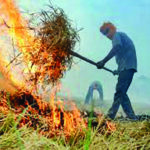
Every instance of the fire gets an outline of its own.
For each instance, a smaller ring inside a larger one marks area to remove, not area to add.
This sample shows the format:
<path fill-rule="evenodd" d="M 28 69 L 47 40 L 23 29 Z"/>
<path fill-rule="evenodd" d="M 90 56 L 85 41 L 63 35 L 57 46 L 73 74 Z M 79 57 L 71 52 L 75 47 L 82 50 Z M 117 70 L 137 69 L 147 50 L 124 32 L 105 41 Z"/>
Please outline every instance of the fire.
<path fill-rule="evenodd" d="M 108 131 L 108 132 L 112 132 L 116 131 L 116 124 L 110 121 L 107 121 L 106 123 Z"/>
<path fill-rule="evenodd" d="M 11 100 L 10 104 L 12 108 L 11 107 L 11 111 L 15 113 L 16 117 L 16 121 L 21 113 L 21 117 L 22 116 L 20 121 L 19 122 L 18 127 L 22 127 L 22 126 L 26 125 L 29 127 L 34 127 L 35 129 L 40 128 L 40 133 L 45 135 L 49 137 L 52 137 L 58 135 L 65 135 L 66 137 L 70 137 L 70 136 L 75 134 L 79 129 L 81 133 L 84 133 L 84 129 L 87 128 L 87 122 L 81 117 L 81 113 L 80 112 L 75 105 L 75 104 L 70 103 L 69 106 L 73 110 L 65 110 L 63 101 L 56 101 L 54 107 L 51 107 L 50 103 L 43 101 L 38 97 L 31 96 L 29 92 L 21 92 L 21 91 L 16 95 L 10 96 L 10 100 Z M 10 108 L 7 104 L 6 95 L 6 93 L 5 92 L 1 92 L 0 95 L 0 111 L 6 113 L 6 115 Z"/>
<path fill-rule="evenodd" d="M 22 16 L 14 0 L 0 0 L 0 38 L 1 51 L 0 56 L 0 70 L 6 79 L 10 81 L 5 89 L 11 93 L 10 97 L 10 102 L 15 114 L 16 114 L 16 119 L 25 109 L 24 115 L 19 122 L 18 127 L 22 127 L 22 126 L 27 124 L 29 127 L 33 127 L 37 128 L 38 126 L 41 128 L 40 132 L 50 137 L 56 135 L 65 134 L 67 137 L 79 130 L 83 133 L 83 129 L 87 128 L 87 120 L 81 117 L 81 113 L 74 103 L 68 104 L 71 110 L 67 111 L 64 107 L 66 104 L 59 100 L 55 101 L 56 95 L 57 90 L 51 91 L 50 99 L 49 103 L 44 101 L 32 91 L 36 88 L 36 80 L 43 81 L 47 74 L 51 79 L 55 80 L 60 78 L 62 74 L 62 70 L 66 70 L 67 67 L 65 66 L 64 60 L 66 56 L 66 52 L 61 52 L 61 47 L 53 48 L 53 53 L 49 56 L 49 41 L 46 41 L 47 45 L 43 44 L 40 38 L 33 36 L 33 32 L 31 27 L 29 26 L 29 22 Z M 11 61 L 6 57 L 4 57 L 10 48 L 8 42 L 2 39 L 7 36 L 7 40 L 13 39 L 15 49 L 22 53 L 23 59 L 23 63 L 20 67 L 16 68 L 12 66 L 8 65 Z M 5 109 L 0 109 L 0 111 L 5 111 L 11 109 L 7 106 L 6 93 L 7 92 L 1 91 L 0 96 L 0 108 L 7 108 Z M 22 78 L 18 78 L 18 75 L 23 76 L 31 77 L 26 79 Z M 59 16 L 58 21 L 64 21 Z M 32 74 L 32 76 L 27 76 L 28 72 Z M 4 80 L 0 80 L 0 83 L 3 84 Z M 14 88 L 19 89 L 14 92 Z M 68 57 L 67 59 L 69 60 L 72 58 Z M 19 68 L 23 68 L 21 72 Z M 13 83 L 11 87 L 11 80 Z M 11 92 L 8 90 L 6 89 L 11 89 Z M 61 61 L 64 63 L 61 65 Z M 58 84 L 56 88 L 59 88 Z M 57 53 L 59 49 L 59 54 Z"/>
<path fill-rule="evenodd" d="M 28 21 L 26 20 L 22 17 L 20 12 L 18 8 L 17 8 L 14 0 L 0 0 L 1 5 L 0 9 L 0 13 L 3 19 L 3 21 L 7 28 L 11 28 L 8 30 L 7 29 L 8 34 L 15 40 L 15 42 L 19 48 L 19 50 L 23 52 L 25 55 L 25 53 L 30 51 L 30 47 L 27 46 L 31 46 L 31 42 L 33 42 L 33 38 L 29 32 L 30 31 L 26 29 L 28 26 Z M 7 24 L 7 25 L 5 24 L 6 22 Z"/>
<path fill-rule="evenodd" d="M 13 44 L 16 49 L 21 53 L 23 57 L 23 61 L 24 65 L 22 65 L 22 70 L 23 74 L 28 75 L 28 81 L 30 80 L 33 87 L 39 82 L 42 83 L 45 79 L 49 83 L 53 83 L 57 81 L 62 78 L 63 74 L 67 69 L 67 67 L 70 68 L 72 58 L 66 51 L 73 48 L 75 44 L 75 35 L 72 29 L 68 29 L 67 20 L 65 20 L 65 15 L 61 17 L 58 13 L 57 16 L 54 20 L 50 20 L 35 27 L 31 27 L 31 23 L 21 15 L 20 11 L 16 4 L 14 0 L 0 0 L 1 5 L 0 8 L 0 13 L 1 17 L 0 20 L 0 32 L 0 36 L 5 35 L 9 36 L 10 39 L 13 39 Z M 18 85 L 20 81 L 17 83 L 16 78 L 12 76 L 12 81 Z M 52 26 L 56 26 L 57 22 L 57 27 L 56 29 Z M 61 33 L 53 33 L 57 31 Z M 26 81 L 21 81 L 25 84 Z M 62 28 L 60 27 L 62 23 Z M 9 64 L 8 62 L 5 66 Z"/>
<path fill-rule="evenodd" d="M 49 136 L 54 135 L 58 130 L 63 129 L 63 132 L 67 135 L 71 134 L 81 127 L 86 127 L 86 124 L 81 115 L 79 111 L 74 104 L 71 104 L 73 108 L 70 112 L 64 111 L 64 103 L 61 101 L 54 102 L 55 100 L 55 96 L 57 91 L 56 89 L 53 91 L 51 91 L 50 99 L 50 103 L 44 102 L 39 98 L 34 95 L 32 97 L 33 92 L 24 92 L 28 89 L 30 91 L 29 88 L 24 88 L 28 86 L 23 79 L 20 84 L 20 80 L 13 75 L 12 67 L 5 67 L 9 64 L 9 60 L 3 57 L 2 52 L 0 55 L 1 62 L 0 60 L 0 67 L 3 74 L 8 79 L 14 83 L 17 88 L 22 90 L 17 92 L 10 89 L 14 92 L 10 94 L 14 95 L 10 99 L 13 107 L 15 108 L 17 113 L 21 113 L 24 108 L 28 107 L 27 112 L 28 112 L 21 120 L 19 125 L 20 127 L 28 123 L 29 126 L 37 126 L 40 122 L 40 116 L 46 124 L 43 128 L 45 134 L 47 129 Z M 14 0 L 0 0 L 1 5 L 0 8 L 0 13 L 1 17 L 0 22 L 0 32 L 1 37 L 7 35 L 8 39 L 12 38 L 18 51 L 22 53 L 26 66 L 24 69 L 24 73 L 28 73 L 30 72 L 34 74 L 39 70 L 41 71 L 44 68 L 50 69 L 49 74 L 55 77 L 59 76 L 59 68 L 61 67 L 61 63 L 57 60 L 55 65 L 57 66 L 53 72 L 53 64 L 48 64 L 42 66 L 38 66 L 30 67 L 32 66 L 30 53 L 34 54 L 33 49 L 35 50 L 35 55 L 32 56 L 33 59 L 36 54 L 38 58 L 39 56 L 46 60 L 49 54 L 45 49 L 40 55 L 36 53 L 36 49 L 40 49 L 41 44 L 39 40 L 33 36 L 32 32 L 29 28 L 29 24 L 27 20 L 22 16 Z M 9 49 L 7 45 L 2 41 L 4 40 L 0 40 L 0 44 L 5 46 L 2 47 L 4 53 Z M 51 58 L 52 60 L 58 58 L 54 51 Z M 6 89 L 10 88 L 10 85 L 4 89 L 10 91 Z M 36 60 L 37 58 L 35 57 L 34 62 L 36 64 Z M 37 115 L 35 119 L 32 115 Z M 30 104 L 35 103 L 33 107 Z M 62 58 L 64 54 L 66 54 L 62 53 Z M 30 117 L 29 113 L 32 114 Z"/>
<path fill-rule="evenodd" d="M 27 60 L 28 55 L 27 55 L 30 50 L 30 48 L 26 45 L 28 44 L 29 46 L 32 41 L 33 41 L 33 37 L 29 33 L 29 31 L 24 28 L 27 27 L 28 23 L 21 15 L 19 9 L 16 7 L 15 2 L 16 1 L 10 0 L 0 0 L 1 5 L 0 8 L 0 17 L 1 15 L 0 22 L 1 26 L 0 27 L 0 37 L 2 37 L 0 40 L 1 49 L 0 60 L 1 58 L 0 65 L 0 69 L 5 77 L 13 82 L 13 83 L 21 88 L 22 88 L 25 86 L 25 82 L 24 81 L 16 78 L 16 74 L 14 74 L 12 70 L 15 69 L 16 71 L 16 69 L 9 66 L 10 67 L 5 67 L 9 64 L 9 60 L 6 58 L 5 54 L 6 56 L 9 48 L 10 50 L 10 47 L 8 47 L 9 43 L 9 41 L 5 39 L 5 40 L 6 41 L 2 40 L 3 37 L 10 39 L 13 38 L 13 40 L 18 50 L 22 52 L 25 59 L 26 58 Z M 3 51 L 3 56 L 2 54 Z M 3 72 L 2 70 L 3 68 Z M 5 42 L 5 45 L 4 43 Z"/>
<path fill-rule="evenodd" d="M 80 135 L 85 135 L 85 132 L 88 126 L 88 120 L 82 116 L 80 110 L 76 107 L 75 103 L 71 102 L 67 103 L 69 110 L 65 109 L 65 103 L 61 101 L 56 101 L 55 100 L 53 108 L 49 102 L 43 101 L 39 98 L 41 97 L 32 96 L 30 92 L 20 91 L 15 95 L 10 96 L 10 103 L 11 107 L 7 105 L 6 92 L 1 91 L 0 94 L 0 111 L 5 114 L 6 114 L 6 116 L 10 109 L 12 111 L 11 112 L 15 113 L 15 118 L 17 121 L 21 114 L 21 116 L 22 116 L 18 123 L 19 128 L 24 126 L 25 125 L 32 128 L 37 129 L 38 128 L 40 133 L 48 137 L 60 136 L 62 135 L 68 138 L 75 135 L 78 132 L 80 132 Z M 97 116 L 99 120 L 100 118 L 101 127 L 103 132 L 103 126 L 101 126 L 102 124 L 107 129 L 106 132 L 111 133 L 115 131 L 116 131 L 116 125 L 110 121 L 103 120 L 103 121 L 107 123 L 102 123 L 101 124 L 103 118 L 101 113 Z M 93 122 L 94 127 L 96 122 Z M 96 125 L 99 125 L 98 121 Z"/>

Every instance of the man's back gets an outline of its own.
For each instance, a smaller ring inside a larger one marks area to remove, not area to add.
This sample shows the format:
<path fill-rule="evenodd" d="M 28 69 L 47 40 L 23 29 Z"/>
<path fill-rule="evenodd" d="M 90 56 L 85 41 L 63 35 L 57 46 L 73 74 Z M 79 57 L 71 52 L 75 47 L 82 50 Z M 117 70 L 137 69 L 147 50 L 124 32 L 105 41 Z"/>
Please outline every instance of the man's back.
<path fill-rule="evenodd" d="M 116 32 L 114 36 L 113 37 L 112 41 L 113 47 L 117 45 L 120 45 L 121 47 L 119 51 L 118 52 L 115 57 L 116 59 L 116 61 L 118 65 L 118 71 L 122 71 L 126 69 L 126 70 L 131 69 L 135 69 L 133 70 L 137 71 L 137 61 L 135 47 L 131 39 L 124 33 L 120 32 Z"/>

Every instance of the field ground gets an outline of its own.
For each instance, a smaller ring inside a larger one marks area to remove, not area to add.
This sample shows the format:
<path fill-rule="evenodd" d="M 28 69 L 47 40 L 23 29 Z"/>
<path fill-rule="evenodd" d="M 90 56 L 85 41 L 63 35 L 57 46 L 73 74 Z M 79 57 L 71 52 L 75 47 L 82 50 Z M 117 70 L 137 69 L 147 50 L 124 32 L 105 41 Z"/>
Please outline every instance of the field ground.
<path fill-rule="evenodd" d="M 23 126 L 23 127 L 18 129 L 17 126 L 18 122 L 14 122 L 14 116 L 10 111 L 5 118 L 5 114 L 0 113 L 0 150 L 36 150 L 89 150 L 132 150 L 141 149 L 146 150 L 150 149 L 150 121 L 139 121 L 135 122 L 129 121 L 113 121 L 116 125 L 116 131 L 112 132 L 109 132 L 104 129 L 98 130 L 98 128 L 93 129 L 90 127 L 85 131 L 85 135 L 80 135 L 79 131 L 73 136 L 71 138 L 67 139 L 63 136 L 57 136 L 52 138 L 48 138 L 45 136 L 38 133 L 39 129 L 35 130 L 32 128 L 28 128 L 27 126 Z M 98 107 L 95 107 L 95 110 L 102 110 L 102 112 L 106 112 L 107 108 L 108 108 L 109 102 L 105 101 L 102 108 Z M 87 106 L 83 105 L 81 101 L 78 101 L 77 104 L 80 108 L 81 109 L 89 109 L 92 107 L 89 105 Z M 147 108 L 143 106 L 144 107 L 140 109 L 148 112 L 148 106 Z M 137 110 L 138 110 L 140 106 L 139 105 L 135 105 Z"/>
<path fill-rule="evenodd" d="M 104 100 L 100 105 L 98 101 L 99 100 L 93 100 L 93 103 L 90 103 L 90 105 L 84 105 L 84 101 L 78 98 L 74 98 L 76 103 L 78 107 L 78 108 L 85 109 L 86 109 L 90 110 L 92 105 L 94 105 L 94 109 L 100 111 L 105 114 L 106 114 L 109 108 L 111 107 L 113 100 Z M 134 110 L 137 115 L 145 114 L 150 115 L 150 103 L 138 103 L 132 102 L 132 105 Z M 117 116 L 121 116 L 121 115 L 125 116 L 124 111 L 123 113 L 122 107 L 120 107 L 118 112 L 117 115 Z"/>

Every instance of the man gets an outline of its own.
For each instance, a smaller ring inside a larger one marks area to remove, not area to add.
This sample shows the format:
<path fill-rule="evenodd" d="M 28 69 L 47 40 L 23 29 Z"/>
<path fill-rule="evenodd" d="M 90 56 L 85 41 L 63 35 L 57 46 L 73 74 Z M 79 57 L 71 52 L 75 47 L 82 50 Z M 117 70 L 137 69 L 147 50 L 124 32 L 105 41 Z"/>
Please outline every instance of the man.
<path fill-rule="evenodd" d="M 116 62 L 118 65 L 118 70 L 114 73 L 118 73 L 118 81 L 116 87 L 116 91 L 114 95 L 114 101 L 111 108 L 109 110 L 107 116 L 112 119 L 114 119 L 119 108 L 120 104 L 121 104 L 122 107 L 128 118 L 135 120 L 137 119 L 131 105 L 130 100 L 127 94 L 128 89 L 131 83 L 135 72 L 137 72 L 137 62 L 136 53 L 134 45 L 132 41 L 125 33 L 119 32 L 116 31 L 116 28 L 112 23 L 108 22 L 109 23 L 104 23 L 100 28 L 100 32 L 112 41 L 112 48 L 106 57 L 102 60 L 97 63 L 97 68 L 99 69 L 103 68 L 107 61 L 108 61 L 114 56 L 115 56 Z"/>
<path fill-rule="evenodd" d="M 92 100 L 93 100 L 93 94 L 94 90 L 97 90 L 99 94 L 99 104 L 102 105 L 103 99 L 103 89 L 101 83 L 99 81 L 96 81 L 92 82 L 92 83 L 89 87 L 85 100 L 85 104 L 89 104 L 89 101 Z"/>

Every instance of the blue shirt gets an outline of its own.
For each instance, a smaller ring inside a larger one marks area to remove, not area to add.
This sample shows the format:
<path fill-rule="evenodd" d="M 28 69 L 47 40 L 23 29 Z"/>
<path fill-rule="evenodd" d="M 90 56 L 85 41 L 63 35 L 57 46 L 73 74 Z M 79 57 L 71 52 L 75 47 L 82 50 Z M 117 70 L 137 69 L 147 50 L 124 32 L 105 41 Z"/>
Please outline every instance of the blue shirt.
<path fill-rule="evenodd" d="M 121 48 L 120 49 L 115 56 L 116 60 L 116 62 L 118 65 L 118 70 L 119 72 L 124 70 L 133 69 L 136 71 L 137 71 L 137 59 L 136 54 L 135 47 L 131 39 L 124 33 L 120 32 L 116 32 L 114 36 L 113 35 L 112 43 L 113 47 L 118 46 L 116 45 L 120 45 Z"/>

